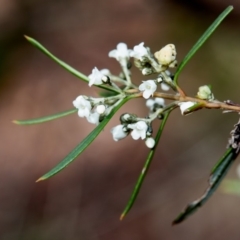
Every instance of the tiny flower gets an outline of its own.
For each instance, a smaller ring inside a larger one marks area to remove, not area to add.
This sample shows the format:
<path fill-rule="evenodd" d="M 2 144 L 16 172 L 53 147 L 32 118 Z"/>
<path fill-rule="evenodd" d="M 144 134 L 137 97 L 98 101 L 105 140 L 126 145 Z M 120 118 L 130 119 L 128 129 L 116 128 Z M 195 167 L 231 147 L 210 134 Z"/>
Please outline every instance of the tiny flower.
<path fill-rule="evenodd" d="M 78 113 L 79 117 L 88 117 L 90 113 L 92 106 L 91 108 L 91 104 L 90 101 L 86 100 L 83 96 L 79 96 L 73 101 L 73 105 L 78 109 Z"/>
<path fill-rule="evenodd" d="M 190 101 L 186 102 L 177 104 L 181 107 L 180 108 L 182 115 L 184 115 L 185 111 L 191 107 L 195 105 L 195 103 Z"/>
<path fill-rule="evenodd" d="M 154 139 L 150 137 L 151 138 L 147 138 L 145 142 L 146 146 L 151 149 L 155 146 L 155 140 Z"/>
<path fill-rule="evenodd" d="M 90 113 L 89 117 L 88 115 L 87 117 L 87 121 L 90 123 L 94 124 L 98 124 L 99 122 L 99 113 L 96 112 Z"/>
<path fill-rule="evenodd" d="M 159 51 L 154 54 L 154 55 L 158 61 L 160 63 L 158 64 L 166 65 L 170 65 L 174 60 L 175 62 L 176 56 L 176 50 L 174 45 L 172 44 L 168 44 Z"/>
<path fill-rule="evenodd" d="M 212 100 L 214 99 L 214 97 L 209 86 L 205 85 L 200 87 L 199 86 L 199 90 L 197 94 L 197 97 L 201 99 Z"/>
<path fill-rule="evenodd" d="M 120 43 L 117 45 L 117 49 L 115 49 L 109 52 L 108 56 L 111 57 L 115 58 L 118 61 L 122 64 L 126 64 L 127 66 L 127 63 L 130 57 L 130 52 L 131 54 L 132 50 L 128 49 L 126 44 L 124 43 Z"/>
<path fill-rule="evenodd" d="M 137 123 L 133 124 L 129 124 L 128 127 L 129 128 L 133 130 L 131 133 L 131 135 L 134 140 L 138 140 L 139 138 L 144 139 L 146 138 L 146 133 L 148 128 L 148 124 L 147 126 L 146 122 L 142 121 L 138 121 Z"/>
<path fill-rule="evenodd" d="M 143 60 L 143 58 L 148 56 L 148 52 L 146 48 L 147 47 L 142 46 L 144 45 L 144 42 L 143 42 L 138 45 L 134 46 L 133 50 L 130 54 L 131 57 L 141 60 Z"/>
<path fill-rule="evenodd" d="M 124 138 L 128 135 L 128 132 L 124 131 L 124 126 L 122 125 L 119 125 L 115 126 L 115 127 L 111 129 L 111 132 L 113 136 L 114 141 L 118 141 Z"/>
<path fill-rule="evenodd" d="M 96 112 L 101 115 L 101 114 L 105 113 L 106 109 L 105 105 L 98 105 L 96 108 Z"/>
<path fill-rule="evenodd" d="M 156 91 L 157 87 L 156 82 L 155 84 L 154 80 L 146 80 L 148 81 L 143 81 L 143 83 L 139 86 L 139 90 L 143 92 L 143 96 L 146 100 L 147 99 Z"/>
<path fill-rule="evenodd" d="M 103 84 L 102 78 L 106 77 L 105 76 L 110 74 L 110 71 L 107 69 L 103 69 L 100 71 L 95 67 L 92 71 L 92 73 L 88 76 L 89 78 L 89 86 L 92 86 L 93 84 L 98 85 Z"/>

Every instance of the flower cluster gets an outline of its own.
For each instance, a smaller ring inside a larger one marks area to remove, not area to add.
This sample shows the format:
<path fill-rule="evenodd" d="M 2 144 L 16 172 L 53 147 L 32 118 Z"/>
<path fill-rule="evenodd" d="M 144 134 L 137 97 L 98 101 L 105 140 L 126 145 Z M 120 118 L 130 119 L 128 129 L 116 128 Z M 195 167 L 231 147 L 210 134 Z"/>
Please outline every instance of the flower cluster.
<path fill-rule="evenodd" d="M 140 119 L 133 115 L 127 114 L 123 114 L 120 119 L 121 120 L 121 124 L 116 126 L 112 128 L 111 132 L 115 141 L 118 141 L 126 137 L 127 137 L 130 132 L 133 139 L 136 140 L 140 139 L 145 140 L 146 146 L 152 149 L 155 145 L 155 141 L 151 136 L 152 132 L 152 128 L 150 122 L 145 120 L 146 119 Z"/>
<path fill-rule="evenodd" d="M 94 85 L 106 91 L 100 93 L 100 97 L 96 98 L 82 95 L 78 96 L 73 102 L 75 109 L 73 109 L 49 116 L 41 118 L 28 120 L 14 120 L 14 123 L 27 125 L 45 122 L 68 115 L 77 111 L 80 118 L 86 118 L 88 122 L 98 125 L 87 137 L 64 158 L 58 165 L 38 179 L 37 182 L 47 179 L 62 170 L 68 165 L 80 154 L 85 150 L 102 130 L 117 111 L 129 100 L 139 98 L 146 99 L 146 105 L 149 111 L 145 117 L 140 117 L 134 114 L 129 113 L 125 113 L 120 116 L 120 123 L 111 129 L 112 137 L 115 142 L 130 136 L 135 140 L 142 139 L 150 150 L 147 158 L 131 197 L 126 207 L 120 217 L 121 220 L 128 212 L 131 208 L 137 196 L 150 165 L 157 145 L 169 116 L 174 109 L 179 108 L 183 116 L 203 108 L 212 109 L 221 109 L 225 112 L 235 112 L 240 113 L 240 105 L 228 100 L 222 102 L 215 99 L 210 86 L 206 85 L 199 87 L 197 94 L 193 97 L 187 95 L 183 89 L 178 84 L 178 77 L 181 72 L 190 59 L 208 38 L 219 24 L 234 7 L 229 6 L 214 22 L 193 47 L 182 61 L 175 74 L 169 70 L 177 66 L 177 62 L 176 58 L 177 54 L 174 44 L 168 44 L 153 54 L 148 46 L 144 46 L 144 41 L 130 49 L 129 49 L 125 43 L 119 43 L 115 49 L 109 52 L 108 56 L 115 59 L 119 62 L 121 69 L 120 74 L 115 74 L 106 69 L 99 70 L 96 66 L 93 68 L 91 73 L 88 77 L 63 62 L 52 54 L 38 42 L 30 37 L 26 37 L 28 41 L 38 48 L 45 54 L 59 64 L 68 71 L 88 83 L 89 87 Z M 212 170 L 208 183 L 208 187 L 202 196 L 193 202 L 188 204 L 184 211 L 178 215 L 173 224 L 179 223 L 188 217 L 191 213 L 195 211 L 206 202 L 216 189 L 231 166 L 240 153 L 240 119 L 230 134 L 231 135 L 227 146 L 227 150 L 219 161 Z M 144 77 L 151 75 L 148 79 L 140 78 L 138 86 L 132 82 L 132 78 L 131 67 L 133 66 L 132 62 L 140 71 Z M 153 136 L 153 121 L 160 120 L 159 126 L 155 139 Z M 163 91 L 171 90 L 170 93 L 156 91 L 160 86 Z M 240 175 L 240 167 L 237 168 L 238 175 Z"/>
<path fill-rule="evenodd" d="M 112 108 L 112 107 L 107 105 L 104 100 L 104 98 L 93 98 L 81 95 L 77 97 L 73 102 L 74 107 L 78 109 L 78 116 L 82 118 L 85 117 L 89 123 L 96 124 L 96 125 L 107 115 L 108 115 Z"/>
<path fill-rule="evenodd" d="M 122 69 L 121 75 L 114 75 L 107 69 L 98 70 L 98 68 L 94 67 L 91 74 L 88 76 L 89 82 L 89 86 L 95 85 L 108 86 L 117 93 L 112 96 L 107 96 L 103 98 L 94 98 L 80 95 L 73 101 L 73 105 L 77 108 L 79 117 L 85 117 L 89 123 L 98 124 L 103 118 L 109 114 L 119 101 L 127 96 L 128 92 L 133 90 L 142 93 L 142 97 L 147 99 L 146 104 L 150 111 L 146 118 L 140 118 L 132 114 L 125 114 L 120 117 L 121 124 L 113 128 L 111 132 L 115 141 L 118 141 L 126 137 L 130 134 L 134 140 L 143 139 L 149 148 L 153 148 L 155 144 L 152 135 L 152 129 L 151 125 L 154 119 L 162 119 L 165 109 L 167 107 L 163 98 L 152 98 L 160 85 L 162 90 L 167 91 L 171 89 L 176 92 L 176 88 L 173 82 L 174 75 L 169 70 L 169 69 L 177 66 L 176 51 L 174 44 L 169 44 L 153 54 L 151 53 L 150 48 L 144 46 L 143 42 L 129 50 L 125 43 L 119 43 L 115 49 L 109 52 L 109 57 L 114 58 L 118 61 Z M 152 79 L 147 80 L 143 80 L 139 86 L 134 85 L 131 80 L 131 74 L 130 70 L 131 66 L 131 58 L 133 58 L 135 66 L 145 75 L 156 74 Z M 209 86 L 201 86 L 196 96 L 200 99 L 209 100 L 213 100 L 213 95 Z M 197 103 L 190 101 L 176 103 L 179 107 L 183 115 L 187 114 L 189 110 Z"/>
<path fill-rule="evenodd" d="M 143 42 L 129 50 L 125 43 L 119 43 L 115 49 L 109 52 L 109 57 L 114 58 L 118 61 L 122 69 L 122 73 L 118 76 L 113 74 L 107 69 L 100 70 L 96 67 L 93 68 L 92 73 L 88 76 L 89 82 L 89 86 L 96 85 L 109 86 L 117 92 L 116 96 L 111 96 L 103 98 L 94 98 L 80 95 L 73 102 L 74 107 L 78 109 L 78 113 L 79 117 L 85 117 L 89 123 L 97 124 L 111 111 L 118 101 L 126 97 L 127 90 L 132 89 L 138 90 L 147 101 L 146 105 L 150 110 L 149 116 L 146 118 L 139 118 L 136 116 L 130 114 L 126 114 L 121 117 L 121 124 L 113 128 L 111 132 L 115 141 L 125 138 L 126 136 L 130 134 L 134 140 L 140 139 L 145 140 L 146 144 L 149 148 L 154 148 L 155 142 L 151 136 L 152 132 L 151 124 L 154 119 L 162 117 L 161 112 L 165 105 L 164 100 L 160 98 L 150 99 L 156 91 L 159 84 L 161 86 L 162 90 L 167 91 L 172 87 L 172 82 L 173 76 L 168 69 L 176 66 L 176 50 L 174 44 L 169 44 L 154 54 L 151 53 L 150 48 L 144 46 Z M 156 79 L 144 80 L 138 87 L 133 84 L 131 80 L 131 73 L 130 71 L 131 65 L 130 61 L 133 57 L 135 65 L 141 71 L 143 75 L 157 74 Z"/>

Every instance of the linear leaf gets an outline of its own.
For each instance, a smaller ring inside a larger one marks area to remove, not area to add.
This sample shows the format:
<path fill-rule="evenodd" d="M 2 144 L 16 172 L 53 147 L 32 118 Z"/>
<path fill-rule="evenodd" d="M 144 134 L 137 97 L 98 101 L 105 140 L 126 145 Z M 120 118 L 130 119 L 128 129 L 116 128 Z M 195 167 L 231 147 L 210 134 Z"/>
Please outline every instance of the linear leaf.
<path fill-rule="evenodd" d="M 13 120 L 13 123 L 20 125 L 28 125 L 44 123 L 45 122 L 54 120 L 71 114 L 77 112 L 77 109 L 75 108 L 70 110 L 69 110 L 55 114 L 38 118 L 26 120 Z"/>
<path fill-rule="evenodd" d="M 185 57 L 178 67 L 175 74 L 174 78 L 174 82 L 177 86 L 178 81 L 178 77 L 180 73 L 188 62 L 199 49 L 212 34 L 219 25 L 228 14 L 233 10 L 233 6 L 228 6 L 218 17 L 210 26 L 204 33 L 192 48 Z"/>
<path fill-rule="evenodd" d="M 193 213 L 207 201 L 216 190 L 219 185 L 228 171 L 231 165 L 236 158 L 238 154 L 236 154 L 236 150 L 232 148 L 228 148 L 224 155 L 214 169 L 209 179 L 209 186 L 203 195 L 198 199 L 187 205 L 187 206 L 183 212 L 179 214 L 177 218 L 173 221 L 173 224 L 177 224 L 183 221 L 190 215 Z"/>
<path fill-rule="evenodd" d="M 120 108 L 123 105 L 132 97 L 127 97 L 121 101 L 111 112 L 87 137 L 70 152 L 60 163 L 51 170 L 38 179 L 37 182 L 40 181 L 47 179 L 51 177 L 59 172 L 69 165 L 73 160 L 87 148 L 98 135 L 103 129 L 113 116 Z"/>
<path fill-rule="evenodd" d="M 156 149 L 154 147 L 149 153 L 143 168 L 135 186 L 131 196 L 123 212 L 120 217 L 120 220 L 122 220 L 132 207 L 137 197 L 141 187 L 149 168 L 151 163 Z M 165 125 L 171 110 L 167 111 L 169 112 L 166 112 L 158 130 L 157 134 L 155 138 L 155 146 L 157 146 L 159 141 Z"/>
<path fill-rule="evenodd" d="M 66 70 L 75 76 L 82 80 L 86 82 L 89 82 L 89 80 L 87 76 L 78 71 L 72 67 L 55 56 L 42 45 L 39 42 L 32 38 L 28 36 L 25 36 L 25 37 L 31 44 L 37 48 L 46 55 L 57 63 Z M 117 90 L 111 87 L 104 85 L 93 85 L 103 89 L 114 92 L 118 92 Z"/>

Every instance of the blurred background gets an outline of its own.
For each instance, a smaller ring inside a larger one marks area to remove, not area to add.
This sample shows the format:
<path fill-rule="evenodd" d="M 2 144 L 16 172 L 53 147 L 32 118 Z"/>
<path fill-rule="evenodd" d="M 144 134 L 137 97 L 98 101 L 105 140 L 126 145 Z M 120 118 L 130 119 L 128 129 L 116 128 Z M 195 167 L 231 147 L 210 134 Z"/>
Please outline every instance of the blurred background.
<path fill-rule="evenodd" d="M 57 56 L 88 76 L 93 67 L 108 68 L 114 73 L 118 73 L 120 69 L 116 61 L 108 57 L 108 52 L 116 47 L 119 42 L 125 42 L 131 48 L 143 41 L 154 52 L 169 43 L 176 44 L 179 62 L 207 28 L 228 5 L 234 5 L 234 10 L 193 58 L 182 73 L 179 80 L 182 87 L 188 94 L 194 96 L 201 85 L 211 84 L 215 97 L 220 100 L 230 99 L 239 103 L 240 21 L 240 1 L 200 0 L 191 1 L 127 0 L 116 1 L 106 0 L 97 1 L 91 0 L 0 0 L 0 103 L 1 113 L 0 142 L 0 239 L 71 240 L 122 240 L 197 239 L 239 240 L 240 197 L 224 194 L 221 190 L 217 191 L 206 205 L 182 224 L 172 227 L 171 222 L 189 202 L 199 197 L 207 186 L 207 180 L 211 169 L 224 152 L 231 129 L 238 120 L 238 114 L 224 114 L 219 110 L 203 110 L 183 118 L 177 109 L 170 117 L 148 174 L 135 205 L 123 221 L 119 221 L 119 217 L 127 202 L 141 170 L 148 152 L 143 141 L 134 141 L 130 138 L 114 143 L 109 129 L 118 124 L 120 113 L 129 112 L 145 116 L 147 111 L 142 100 L 135 100 L 124 106 L 89 148 L 64 171 L 47 181 L 35 183 L 37 179 L 61 161 L 94 127 L 76 114 L 40 125 L 30 126 L 17 126 L 12 123 L 12 119 L 27 119 L 51 114 L 73 108 L 72 101 L 80 94 L 97 96 L 98 89 L 89 87 L 64 70 L 28 43 L 23 36 L 25 34 L 36 39 Z M 144 79 L 135 68 L 133 74 L 135 83 L 139 83 Z M 235 171 L 238 159 L 227 176 L 229 178 L 237 178 Z"/>

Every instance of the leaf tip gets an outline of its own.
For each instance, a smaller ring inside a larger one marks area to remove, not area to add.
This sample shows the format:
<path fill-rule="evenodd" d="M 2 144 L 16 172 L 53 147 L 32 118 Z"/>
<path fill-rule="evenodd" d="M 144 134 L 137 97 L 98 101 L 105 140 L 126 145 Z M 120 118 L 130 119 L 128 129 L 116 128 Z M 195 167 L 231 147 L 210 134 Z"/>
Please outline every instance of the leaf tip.
<path fill-rule="evenodd" d="M 47 178 L 41 177 L 35 181 L 36 183 L 42 181 L 46 179 Z"/>
<path fill-rule="evenodd" d="M 25 35 L 23 36 L 28 40 L 32 39 L 28 36 L 26 35 Z"/>
<path fill-rule="evenodd" d="M 184 219 L 178 216 L 174 221 L 173 219 L 172 226 L 173 226 L 178 224 L 182 222 Z"/>
<path fill-rule="evenodd" d="M 19 121 L 17 120 L 12 120 L 12 123 L 19 125 L 20 125 Z"/>
<path fill-rule="evenodd" d="M 122 221 L 125 216 L 125 213 L 122 213 L 120 217 L 120 221 Z"/>

